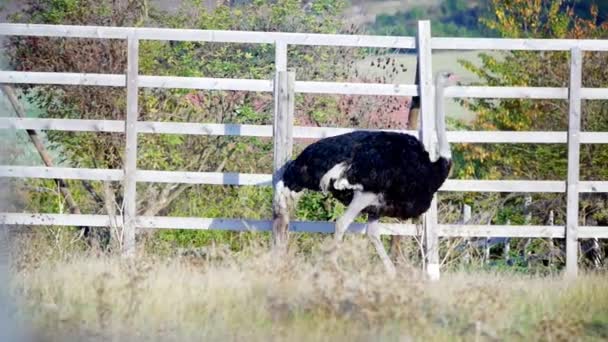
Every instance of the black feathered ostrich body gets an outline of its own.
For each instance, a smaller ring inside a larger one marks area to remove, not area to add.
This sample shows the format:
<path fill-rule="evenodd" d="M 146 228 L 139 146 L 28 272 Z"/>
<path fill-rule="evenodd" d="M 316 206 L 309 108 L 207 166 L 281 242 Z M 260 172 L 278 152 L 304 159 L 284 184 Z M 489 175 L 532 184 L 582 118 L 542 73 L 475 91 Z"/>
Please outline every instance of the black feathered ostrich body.
<path fill-rule="evenodd" d="M 439 156 L 433 161 L 421 142 L 411 135 L 393 132 L 381 132 L 359 131 L 322 139 L 308 146 L 295 160 L 288 162 L 281 171 L 275 198 L 275 211 L 281 214 L 285 225 L 288 221 L 289 202 L 294 201 L 302 190 L 307 189 L 317 191 L 329 192 L 348 207 L 345 214 L 337 220 L 335 237 L 337 244 L 342 238 L 343 234 L 359 213 L 364 212 L 369 214 L 368 234 L 389 273 L 394 274 L 394 268 L 381 243 L 377 221 L 382 216 L 394 217 L 406 220 L 420 216 L 429 208 L 434 194 L 441 186 L 448 176 L 452 164 L 450 149 L 445 136 L 445 117 L 443 109 L 443 89 L 452 78 L 452 73 L 440 72 L 436 78 L 436 125 Z"/>
<path fill-rule="evenodd" d="M 378 195 L 377 203 L 364 209 L 367 213 L 404 219 L 416 218 L 427 210 L 435 193 L 447 177 L 450 167 L 450 161 L 442 158 L 433 163 L 423 145 L 413 136 L 399 133 L 358 131 L 324 139 L 310 145 L 292 162 L 286 166 L 283 178 L 284 186 L 297 193 L 305 189 L 328 192 L 346 205 L 350 204 L 356 191 L 370 192 Z"/>

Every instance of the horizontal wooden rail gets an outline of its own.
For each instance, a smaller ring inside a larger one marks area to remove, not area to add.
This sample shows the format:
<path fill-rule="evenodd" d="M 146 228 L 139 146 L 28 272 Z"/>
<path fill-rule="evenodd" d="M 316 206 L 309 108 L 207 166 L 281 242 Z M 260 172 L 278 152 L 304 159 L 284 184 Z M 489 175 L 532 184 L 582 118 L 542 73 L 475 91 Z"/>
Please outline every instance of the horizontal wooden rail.
<path fill-rule="evenodd" d="M 334 46 L 372 47 L 415 49 L 415 42 L 413 37 L 401 37 L 357 35 L 323 34 L 300 33 L 266 32 L 209 30 L 179 29 L 157 28 L 110 27 L 98 26 L 52 25 L 30 24 L 10 24 L 2 23 L 0 27 L 0 35 L 38 36 L 107 39 L 126 39 L 129 34 L 134 34 L 139 40 L 192 41 L 228 43 L 261 44 L 274 44 L 278 42 L 295 45 Z"/>
<path fill-rule="evenodd" d="M 293 137 L 300 139 L 320 139 L 324 138 L 352 132 L 357 131 L 375 131 L 398 132 L 405 133 L 418 137 L 418 132 L 414 131 L 396 130 L 392 130 L 388 129 L 384 130 L 370 129 L 344 128 L 319 127 L 294 126 L 293 131 Z"/>
<path fill-rule="evenodd" d="M 238 173 L 196 172 L 180 171 L 169 171 L 137 170 L 136 178 L 138 182 L 178 183 L 222 185 L 246 185 L 271 186 L 272 174 Z M 565 191 L 565 181 L 509 180 L 460 180 L 448 179 L 439 191 L 462 192 L 511 192 L 534 193 L 560 193 Z M 98 169 L 28 166 L 0 166 L 0 177 L 19 178 L 64 179 L 95 180 L 118 181 L 122 180 L 123 171 L 118 169 Z M 608 192 L 608 182 L 598 181 L 591 182 L 581 182 L 582 192 Z"/>
<path fill-rule="evenodd" d="M 30 213 L 0 213 L 0 225 L 37 225 L 60 226 L 75 226 L 98 227 L 111 227 L 111 222 L 109 215 L 96 215 L 74 214 L 52 214 Z M 117 220 L 118 222 L 122 222 L 122 220 Z"/>
<path fill-rule="evenodd" d="M 446 88 L 444 95 L 448 98 L 487 98 L 524 99 L 567 99 L 568 95 L 567 88 L 532 87 L 519 87 L 477 86 L 452 86 Z"/>
<path fill-rule="evenodd" d="M 76 132 L 109 132 L 124 133 L 125 127 L 124 121 L 120 120 L 93 120 L 71 119 L 57 119 L 35 118 L 3 117 L 0 117 L 0 129 L 38 130 L 50 130 Z"/>
<path fill-rule="evenodd" d="M 608 239 L 608 227 L 606 226 L 579 226 L 578 229 L 578 238 L 581 239 L 595 238 L 604 239 Z"/>
<path fill-rule="evenodd" d="M 448 179 L 440 189 L 440 191 L 459 192 L 510 192 L 533 193 L 561 193 L 565 192 L 565 181 L 551 181 L 504 180 L 458 180 Z"/>
<path fill-rule="evenodd" d="M 191 123 L 163 122 L 149 122 L 141 121 L 137 123 L 137 129 L 139 133 L 172 134 L 204 135 L 227 136 L 258 137 L 272 137 L 272 125 L 266 125 L 231 124 L 213 124 Z"/>
<path fill-rule="evenodd" d="M 608 193 L 608 181 L 580 181 L 579 184 L 579 192 L 584 193 Z"/>
<path fill-rule="evenodd" d="M 140 87 L 157 88 L 172 88 L 189 89 L 212 90 L 252 91 L 261 92 L 272 92 L 272 80 L 244 79 L 214 78 L 187 77 L 167 76 L 150 76 L 140 75 L 138 84 Z"/>
<path fill-rule="evenodd" d="M 140 75 L 138 86 L 146 88 L 160 88 L 239 91 L 272 92 L 272 81 L 261 79 L 243 79 L 161 76 L 154 76 Z M 77 85 L 90 86 L 105 86 L 122 87 L 126 86 L 126 79 L 124 75 L 57 72 L 36 72 L 0 71 L 0 83 L 15 84 Z M 330 82 L 296 81 L 295 86 L 295 93 L 356 95 L 379 96 L 414 96 L 418 95 L 417 85 L 408 84 L 353 83 L 347 82 Z M 445 89 L 445 97 L 452 98 L 541 99 L 567 99 L 567 88 L 528 87 L 452 86 Z M 588 100 L 603 100 L 608 99 L 608 89 L 602 88 L 581 88 L 581 98 Z"/>
<path fill-rule="evenodd" d="M 449 237 L 527 237 L 550 238 L 563 238 L 565 235 L 565 226 L 529 226 L 523 225 L 519 226 L 511 225 L 451 225 L 439 224 L 439 232 L 440 236 Z"/>
<path fill-rule="evenodd" d="M 433 49 L 444 50 L 513 50 L 536 51 L 568 51 L 575 47 L 577 47 L 584 51 L 608 51 L 608 40 L 580 39 L 519 39 L 497 38 L 467 38 L 445 37 L 433 37 L 431 40 L 431 45 Z"/>
<path fill-rule="evenodd" d="M 243 185 L 272 186 L 272 174 L 229 173 L 201 172 L 171 171 L 138 170 L 136 174 L 136 178 L 138 182 L 176 183 L 199 184 L 222 185 Z"/>
<path fill-rule="evenodd" d="M 225 219 L 211 218 L 171 217 L 138 217 L 139 226 L 143 228 L 160 229 L 188 229 L 207 230 L 211 229 L 216 230 L 247 231 L 271 231 L 272 221 L 268 220 Z M 295 232 L 318 233 L 334 233 L 334 223 L 330 222 L 308 221 L 292 221 L 290 224 L 290 231 Z M 416 226 L 411 224 L 381 224 L 381 230 L 383 234 L 397 235 L 417 235 Z M 356 223 L 349 227 L 349 233 L 364 233 L 366 224 Z"/>
<path fill-rule="evenodd" d="M 608 144 L 608 132 L 581 132 L 580 139 L 580 143 L 583 144 Z"/>
<path fill-rule="evenodd" d="M 271 186 L 272 174 L 238 173 L 196 172 L 180 171 L 169 171 L 137 170 L 137 182 L 177 183 L 223 185 L 246 185 Z M 511 180 L 460 180 L 448 179 L 439 191 L 450 192 L 511 192 L 534 193 L 561 193 L 565 191 L 565 181 Z M 0 177 L 9 178 L 73 179 L 88 180 L 122 181 L 123 173 L 122 169 L 98 169 L 32 166 L 0 166 Z M 580 192 L 587 193 L 608 193 L 608 181 L 582 181 L 580 185 Z"/>
<path fill-rule="evenodd" d="M 297 81 L 295 84 L 295 93 L 325 94 L 361 95 L 375 95 L 398 96 L 414 96 L 418 95 L 418 90 L 416 85 L 410 84 L 386 84 L 364 83 L 330 82 Z"/>
<path fill-rule="evenodd" d="M 80 73 L 58 72 L 34 72 L 12 71 L 0 71 L 0 83 L 15 84 L 38 84 L 61 85 L 105 86 L 126 87 L 126 76 L 118 74 L 100 74 Z"/>
<path fill-rule="evenodd" d="M 447 140 L 452 143 L 509 143 L 522 144 L 526 143 L 539 144 L 562 144 L 567 142 L 567 132 L 534 131 L 447 131 Z"/>
<path fill-rule="evenodd" d="M 122 181 L 124 172 L 122 169 L 100 169 L 78 168 L 56 167 L 28 166 L 2 166 L 0 168 L 0 177 L 11 178 L 28 178 L 51 179 L 64 179 L 87 180 L 112 181 Z"/>
<path fill-rule="evenodd" d="M 294 45 L 372 47 L 377 47 L 411 49 L 415 48 L 415 37 L 399 37 L 360 35 L 319 34 L 305 33 L 260 32 L 244 31 L 198 30 L 179 29 L 115 27 L 63 25 L 19 24 L 1 23 L 0 28 L 0 35 L 42 36 L 105 39 L 126 39 L 129 34 L 134 34 L 138 39 L 147 40 L 219 42 L 228 43 L 260 43 L 273 44 L 277 42 Z M 584 51 L 608 51 L 608 41 L 604 40 L 584 39 L 579 40 L 571 39 L 522 39 L 434 37 L 431 40 L 431 48 L 441 50 L 515 50 L 538 51 L 567 51 L 575 47 L 579 48 Z"/>
<path fill-rule="evenodd" d="M 232 219 L 181 217 L 152 217 L 140 216 L 136 219 L 138 228 L 151 229 L 181 229 L 204 230 L 257 231 L 271 231 L 271 221 L 267 220 Z M 501 225 L 457 225 L 439 224 L 439 235 L 443 237 L 525 237 L 564 238 L 565 226 L 523 226 Z M 105 227 L 110 226 L 110 218 L 105 215 L 42 214 L 24 213 L 0 213 L 0 224 L 13 225 L 37 225 L 76 226 L 85 225 L 91 227 Z M 322 233 L 334 233 L 334 222 L 293 221 L 289 224 L 291 232 Z M 381 223 L 381 231 L 382 235 L 396 235 L 419 236 L 421 232 L 413 224 L 393 224 Z M 608 238 L 608 227 L 600 226 L 581 226 L 579 230 L 579 239 L 594 238 Z M 349 233 L 362 233 L 365 229 L 365 224 L 355 223 L 349 227 Z M 120 224 L 123 220 L 117 220 Z"/>
<path fill-rule="evenodd" d="M 137 132 L 147 134 L 170 134 L 263 137 L 272 137 L 272 125 L 186 123 L 141 121 L 137 123 Z M 49 130 L 81 132 L 107 132 L 124 133 L 124 120 L 91 120 L 0 117 L 0 129 L 18 129 Z M 559 144 L 566 143 L 567 137 L 567 132 L 527 131 L 447 131 L 448 142 L 455 143 L 474 143 Z M 303 139 L 319 139 L 365 129 L 351 128 L 342 128 L 294 126 L 294 138 Z M 581 144 L 608 144 L 608 132 L 582 132 L 581 137 Z M 419 132 L 387 129 L 382 131 L 406 133 L 417 137 Z"/>

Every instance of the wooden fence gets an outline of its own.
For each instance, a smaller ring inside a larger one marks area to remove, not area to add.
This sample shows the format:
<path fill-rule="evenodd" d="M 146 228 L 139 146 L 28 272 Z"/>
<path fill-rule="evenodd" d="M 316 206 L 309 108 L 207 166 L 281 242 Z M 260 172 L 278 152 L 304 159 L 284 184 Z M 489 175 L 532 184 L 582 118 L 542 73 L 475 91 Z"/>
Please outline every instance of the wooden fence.
<path fill-rule="evenodd" d="M 0 166 L 0 177 L 64 179 L 79 179 L 124 182 L 124 210 L 122 220 L 126 254 L 134 252 L 135 228 L 207 229 L 245 231 L 250 230 L 271 231 L 271 221 L 175 217 L 144 217 L 136 215 L 136 182 L 159 182 L 226 185 L 272 185 L 272 174 L 154 171 L 137 169 L 137 134 L 176 134 L 281 137 L 281 143 L 275 143 L 275 167 L 289 155 L 293 138 L 320 138 L 348 132 L 354 129 L 319 127 L 293 127 L 276 118 L 278 111 L 293 112 L 293 93 L 410 96 L 421 96 L 421 138 L 433 154 L 433 92 L 431 59 L 433 50 L 510 50 L 571 51 L 571 78 L 569 88 L 531 87 L 489 87 L 457 86 L 446 88 L 445 97 L 559 99 L 570 101 L 568 132 L 508 132 L 448 131 L 448 140 L 452 143 L 501 143 L 568 144 L 568 180 L 535 181 L 531 180 L 448 180 L 440 191 L 550 193 L 567 193 L 567 226 L 454 225 L 438 224 L 436 200 L 423 219 L 427 271 L 433 277 L 439 277 L 438 237 L 528 237 L 567 238 L 567 275 L 577 275 L 578 238 L 608 238 L 608 227 L 579 226 L 579 193 L 608 192 L 608 181 L 579 181 L 579 152 L 581 144 L 608 144 L 608 132 L 580 132 L 581 100 L 608 99 L 608 88 L 583 88 L 581 80 L 583 51 L 608 51 L 608 40 L 445 38 L 431 37 L 430 22 L 420 21 L 417 37 L 406 37 L 200 30 L 11 24 L 0 23 L 0 35 L 119 39 L 128 40 L 128 68 L 125 74 L 97 74 L 0 71 L 0 83 L 127 87 L 127 120 L 82 120 L 0 117 L 0 129 L 20 129 L 125 133 L 126 160 L 121 170 L 50 167 Z M 138 75 L 138 48 L 140 40 L 164 40 L 275 44 L 276 80 L 258 79 L 232 79 Z M 295 81 L 287 74 L 287 52 L 289 45 L 340 46 L 417 49 L 420 84 L 378 84 Z M 153 122 L 138 121 L 138 88 L 171 88 L 275 92 L 275 126 L 253 125 Z M 0 223 L 13 225 L 110 226 L 110 217 L 103 215 L 0 213 Z M 292 222 L 289 230 L 297 232 L 333 232 L 333 224 L 328 222 Z M 407 224 L 382 224 L 383 234 L 420 235 L 415 226 Z M 354 224 L 349 231 L 363 231 L 364 225 Z M 278 96 L 276 89 L 287 92 L 287 96 Z"/>

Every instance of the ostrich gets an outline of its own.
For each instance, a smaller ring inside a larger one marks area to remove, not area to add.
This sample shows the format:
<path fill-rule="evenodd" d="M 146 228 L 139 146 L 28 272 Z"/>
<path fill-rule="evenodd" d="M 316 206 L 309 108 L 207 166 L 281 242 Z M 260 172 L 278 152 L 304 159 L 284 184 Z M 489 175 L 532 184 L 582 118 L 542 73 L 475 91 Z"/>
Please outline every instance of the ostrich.
<path fill-rule="evenodd" d="M 434 194 L 447 178 L 452 164 L 450 147 L 446 139 L 443 99 L 444 88 L 455 79 L 451 72 L 438 72 L 435 79 L 436 123 L 438 150 L 438 158 L 432 161 L 423 144 L 413 136 L 396 132 L 368 131 L 358 131 L 322 139 L 308 146 L 296 159 L 289 162 L 277 172 L 276 191 L 273 205 L 275 212 L 274 229 L 281 231 L 287 228 L 289 217 L 289 208 L 294 206 L 300 193 L 305 189 L 330 193 L 347 207 L 345 213 L 336 221 L 334 239 L 334 253 L 348 227 L 360 213 L 368 213 L 367 234 L 390 276 L 395 275 L 395 268 L 381 242 L 378 221 L 381 216 L 393 217 L 405 220 L 420 216 L 429 208 Z"/>

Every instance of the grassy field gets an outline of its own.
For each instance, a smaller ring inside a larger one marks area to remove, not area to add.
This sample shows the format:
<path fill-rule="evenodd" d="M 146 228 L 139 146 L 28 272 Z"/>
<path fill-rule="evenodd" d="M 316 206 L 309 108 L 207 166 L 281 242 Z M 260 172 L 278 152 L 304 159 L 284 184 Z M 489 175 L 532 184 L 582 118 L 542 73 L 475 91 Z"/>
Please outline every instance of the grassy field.
<path fill-rule="evenodd" d="M 367 241 L 359 237 L 349 237 L 341 253 L 340 268 L 336 269 L 327 263 L 322 253 L 276 258 L 262 246 L 252 246 L 242 253 L 226 252 L 220 248 L 210 248 L 204 257 L 165 257 L 142 255 L 131 261 L 109 256 L 97 256 L 85 253 L 65 254 L 41 253 L 40 249 L 24 253 L 15 261 L 11 288 L 18 307 L 19 326 L 26 326 L 38 340 L 50 341 L 83 340 L 143 341 L 228 340 L 264 341 L 275 340 L 314 341 L 362 341 L 377 340 L 400 341 L 474 341 L 531 340 L 559 341 L 574 340 L 600 340 L 608 338 L 608 278 L 604 275 L 587 274 L 574 281 L 565 281 L 559 276 L 541 278 L 521 275 L 478 272 L 447 273 L 439 282 L 430 283 L 413 267 L 400 265 L 398 278 L 392 281 L 385 276 Z"/>

